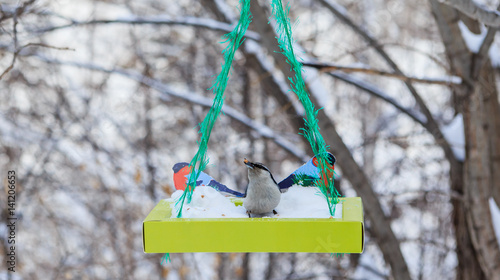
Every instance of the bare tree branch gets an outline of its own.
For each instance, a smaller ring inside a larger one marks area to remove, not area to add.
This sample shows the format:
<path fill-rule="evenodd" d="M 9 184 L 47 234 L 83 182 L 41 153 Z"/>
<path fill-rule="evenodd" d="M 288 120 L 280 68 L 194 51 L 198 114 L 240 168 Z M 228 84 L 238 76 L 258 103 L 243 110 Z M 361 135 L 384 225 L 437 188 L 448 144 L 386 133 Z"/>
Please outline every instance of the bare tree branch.
<path fill-rule="evenodd" d="M 0 75 L 0 80 L 9 72 L 12 70 L 19 55 L 25 48 L 32 47 L 40 47 L 53 49 L 60 50 L 69 50 L 73 51 L 75 50 L 71 48 L 61 47 L 57 47 L 44 44 L 40 43 L 29 43 L 24 45 L 19 48 L 15 47 L 16 51 L 13 54 L 13 56 L 10 64 Z M 18 43 L 14 43 L 15 46 Z M 15 41 L 17 42 L 17 38 Z M 2 46 L 2 48 L 6 48 L 4 47 Z"/>
<path fill-rule="evenodd" d="M 155 17 L 137 17 L 109 20 L 95 20 L 83 22 L 76 22 L 66 25 L 49 27 L 38 30 L 35 32 L 48 32 L 60 29 L 84 25 L 107 24 L 119 23 L 124 24 L 172 24 L 187 25 L 229 32 L 232 30 L 232 25 L 222 22 L 209 19 L 187 17 L 172 19 L 166 16 L 159 16 Z M 330 67 L 328 71 L 332 70 L 336 67 L 345 72 L 362 72 L 394 77 L 403 80 L 416 81 L 431 84 L 458 84 L 460 78 L 452 76 L 450 79 L 426 79 L 422 78 L 408 77 L 402 74 L 386 72 L 380 70 L 338 66 L 334 65 L 326 65 L 316 64 L 311 62 L 303 65 L 317 68 Z M 354 79 L 350 79 L 344 75 L 331 75 L 356 86 L 393 105 L 404 113 L 409 115 L 413 119 L 425 126 L 425 118 L 420 117 L 399 105 L 395 100 L 370 89 L 365 85 L 355 84 Z M 260 42 L 260 34 L 249 30 L 246 35 L 250 39 Z"/>
<path fill-rule="evenodd" d="M 107 19 L 99 19 L 87 21 L 77 21 L 73 20 L 70 24 L 55 26 L 50 26 L 35 30 L 32 32 L 39 33 L 45 33 L 57 30 L 81 26 L 95 25 L 118 24 L 147 25 L 182 25 L 198 27 L 225 32 L 231 32 L 234 27 L 233 25 L 207 18 L 191 17 L 182 17 L 174 18 L 164 15 L 159 15 L 161 16 L 147 17 L 133 16 L 125 18 Z M 248 30 L 245 35 L 245 37 L 256 41 L 260 40 L 260 35 L 255 32 Z"/>
<path fill-rule="evenodd" d="M 437 144 L 442 148 L 448 161 L 450 162 L 450 171 L 452 175 L 456 174 L 460 174 L 461 168 L 460 163 L 455 156 L 448 141 L 445 138 L 437 122 L 423 100 L 410 81 L 403 81 L 414 98 L 423 114 L 426 118 L 426 122 L 424 126 L 435 139 Z M 389 65 L 397 74 L 404 75 L 397 65 L 383 49 L 378 42 L 378 41 L 357 25 L 349 17 L 345 9 L 332 1 L 333 0 L 319 0 L 322 4 L 334 14 L 338 18 L 369 43 L 375 50 Z"/>
<path fill-rule="evenodd" d="M 20 5 L 11 8 L 10 6 L 4 4 L 0 5 L 0 14 L 1 12 L 0 22 L 1 22 L 8 19 L 18 17 L 24 13 L 25 13 L 25 11 L 29 9 L 29 5 L 30 6 L 36 1 L 34 0 L 29 0 Z"/>
<path fill-rule="evenodd" d="M 460 11 L 470 17 L 488 26 L 499 28 L 500 26 L 500 12 L 498 11 L 492 10 L 478 3 L 473 0 L 442 0 L 441 2 Z"/>
<path fill-rule="evenodd" d="M 110 69 L 93 64 L 74 62 L 68 62 L 47 58 L 40 55 L 35 56 L 46 63 L 65 65 L 119 75 L 132 79 L 158 91 L 162 94 L 160 97 L 163 101 L 170 102 L 170 97 L 174 97 L 205 107 L 211 107 L 213 102 L 212 98 L 208 98 L 198 95 L 192 93 L 182 92 L 173 88 L 168 85 L 149 77 L 123 69 L 116 68 Z M 279 146 L 286 150 L 300 160 L 304 161 L 308 161 L 308 156 L 300 150 L 293 144 L 289 142 L 283 137 L 275 133 L 272 129 L 265 125 L 254 121 L 230 106 L 224 105 L 222 110 L 224 114 L 247 126 L 255 131 L 265 138 L 273 141 Z"/>
<path fill-rule="evenodd" d="M 421 83 L 429 84 L 448 85 L 457 84 L 461 84 L 462 81 L 460 77 L 454 76 L 443 78 L 421 78 L 406 76 L 402 74 L 393 72 L 389 72 L 375 69 L 367 67 L 355 67 L 347 66 L 332 64 L 326 64 L 310 62 L 306 62 L 302 65 L 309 67 L 315 68 L 320 70 L 320 72 L 341 71 L 347 73 L 355 72 L 367 74 L 394 78 L 405 81 Z"/>
<path fill-rule="evenodd" d="M 491 27 L 489 27 L 486 35 L 480 47 L 474 64 L 474 68 L 472 71 L 472 76 L 473 78 L 477 78 L 483 66 L 485 61 L 487 61 L 488 53 L 493 42 L 495 37 L 495 35 L 499 28 Z M 500 4 L 497 8 L 497 11 L 500 10 Z"/>
<path fill-rule="evenodd" d="M 375 86 L 367 82 L 357 78 L 352 75 L 348 75 L 344 73 L 334 72 L 329 72 L 328 74 L 337 79 L 341 80 L 358 88 L 373 96 L 382 100 L 390 104 L 400 111 L 408 116 L 421 125 L 425 127 L 426 120 L 425 116 L 417 110 L 412 109 L 403 107 L 399 102 L 392 98 Z"/>

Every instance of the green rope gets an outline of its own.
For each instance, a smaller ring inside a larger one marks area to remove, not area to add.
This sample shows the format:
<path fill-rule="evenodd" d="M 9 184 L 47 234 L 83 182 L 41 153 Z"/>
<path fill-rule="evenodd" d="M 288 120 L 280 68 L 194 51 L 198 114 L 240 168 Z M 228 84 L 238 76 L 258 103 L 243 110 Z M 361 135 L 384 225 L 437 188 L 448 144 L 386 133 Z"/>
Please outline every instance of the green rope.
<path fill-rule="evenodd" d="M 239 20 L 234 30 L 224 36 L 225 40 L 223 43 L 229 42 L 229 45 L 223 50 L 224 62 L 222 69 L 217 78 L 214 84 L 211 88 L 216 96 L 215 96 L 213 104 L 204 120 L 200 125 L 201 141 L 198 142 L 199 147 L 198 151 L 190 163 L 191 171 L 187 186 L 183 194 L 175 204 L 181 203 L 176 217 L 180 218 L 182 214 L 182 210 L 186 197 L 188 204 L 191 200 L 193 191 L 196 186 L 196 182 L 199 176 L 208 164 L 208 159 L 206 154 L 208 143 L 212 129 L 222 109 L 224 99 L 223 95 L 227 85 L 228 77 L 235 52 L 244 40 L 244 35 L 251 21 L 250 4 L 250 0 L 240 0 L 241 11 Z"/>
<path fill-rule="evenodd" d="M 318 121 L 317 117 L 318 113 L 310 99 L 306 89 L 305 83 L 302 74 L 302 64 L 296 58 L 293 48 L 293 40 L 289 16 L 289 4 L 285 11 L 281 0 L 272 0 L 271 5 L 273 15 L 276 21 L 276 30 L 278 35 L 277 39 L 282 53 L 286 58 L 288 63 L 295 72 L 295 78 L 289 78 L 292 90 L 297 96 L 301 102 L 306 112 L 305 124 L 305 128 L 301 128 L 302 134 L 308 141 L 311 146 L 313 152 L 317 157 L 319 163 L 318 168 L 322 178 L 328 178 L 327 173 L 335 174 L 328 164 L 328 147 L 319 131 Z M 339 195 L 334 186 L 334 177 L 325 184 L 324 180 L 317 180 L 316 184 L 326 198 L 331 215 L 333 216 L 335 212 L 335 207 L 339 200 L 338 197 Z"/>
<path fill-rule="evenodd" d="M 169 253 L 165 253 L 165 255 L 161 258 L 161 262 L 160 265 L 164 264 L 162 263 L 165 262 L 165 264 L 169 264 L 167 263 L 171 262 L 170 254 Z"/>

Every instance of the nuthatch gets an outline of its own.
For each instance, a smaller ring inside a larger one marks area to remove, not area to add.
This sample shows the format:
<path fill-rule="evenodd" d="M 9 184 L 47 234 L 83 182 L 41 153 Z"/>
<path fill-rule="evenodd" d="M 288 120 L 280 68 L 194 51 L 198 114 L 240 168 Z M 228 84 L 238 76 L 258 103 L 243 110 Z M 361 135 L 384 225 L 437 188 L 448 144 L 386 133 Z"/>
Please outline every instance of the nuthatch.
<path fill-rule="evenodd" d="M 268 168 L 260 163 L 252 163 L 245 158 L 244 162 L 248 169 L 248 173 L 249 183 L 243 205 L 246 210 L 250 218 L 252 214 L 263 214 L 271 212 L 277 215 L 277 212 L 273 209 L 279 205 L 281 194 L 279 187 Z"/>

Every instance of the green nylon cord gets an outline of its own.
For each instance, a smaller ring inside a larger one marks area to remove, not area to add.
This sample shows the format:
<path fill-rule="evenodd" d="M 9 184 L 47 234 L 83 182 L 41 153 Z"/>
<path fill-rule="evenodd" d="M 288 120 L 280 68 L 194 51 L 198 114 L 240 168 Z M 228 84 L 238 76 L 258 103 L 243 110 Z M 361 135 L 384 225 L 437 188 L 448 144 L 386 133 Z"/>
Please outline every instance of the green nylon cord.
<path fill-rule="evenodd" d="M 160 265 L 162 265 L 165 261 L 165 264 L 169 264 L 167 263 L 171 262 L 170 254 L 169 253 L 165 253 L 165 255 L 161 258 L 161 262 Z"/>
<path fill-rule="evenodd" d="M 228 46 L 223 50 L 224 62 L 221 71 L 212 87 L 215 96 L 213 104 L 204 120 L 200 125 L 201 140 L 198 142 L 199 148 L 189 165 L 192 171 L 189 178 L 187 186 L 183 194 L 175 204 L 181 203 L 176 217 L 180 218 L 182 214 L 182 210 L 186 197 L 188 204 L 191 200 L 193 191 L 196 186 L 196 181 L 201 173 L 208 164 L 208 159 L 206 154 L 208 143 L 212 129 L 221 111 L 224 99 L 223 96 L 228 80 L 228 76 L 235 53 L 238 48 L 244 41 L 244 35 L 251 21 L 250 4 L 250 0 L 240 0 L 241 11 L 238 23 L 231 33 L 225 35 L 225 42 L 229 42 Z M 290 80 L 292 89 L 296 94 L 303 105 L 306 112 L 305 125 L 301 133 L 308 141 L 319 162 L 318 169 L 323 179 L 326 178 L 329 171 L 334 174 L 328 164 L 328 147 L 325 142 L 319 131 L 317 115 L 318 113 L 310 99 L 306 89 L 304 80 L 302 76 L 302 64 L 298 62 L 293 51 L 293 43 L 290 21 L 288 16 L 289 10 L 288 5 L 286 12 L 283 8 L 281 0 L 272 0 L 271 4 L 272 8 L 273 14 L 277 22 L 276 29 L 277 29 L 279 46 L 295 73 L 295 78 L 289 78 Z M 335 207 L 338 202 L 338 193 L 334 187 L 333 178 L 325 184 L 324 180 L 318 180 L 316 183 L 326 198 L 331 215 L 333 216 L 335 212 Z M 166 253 L 162 259 L 161 263 L 170 261 L 170 254 Z"/>
<path fill-rule="evenodd" d="M 295 78 L 289 78 L 292 90 L 297 96 L 301 102 L 306 112 L 305 127 L 300 130 L 304 131 L 301 133 L 308 141 L 319 162 L 318 169 L 323 178 L 327 178 L 328 173 L 335 174 L 328 164 L 328 147 L 319 131 L 318 121 L 317 117 L 318 113 L 310 99 L 306 89 L 305 83 L 302 74 L 302 64 L 296 58 L 293 48 L 293 41 L 290 20 L 288 16 L 289 12 L 289 5 L 285 11 L 281 0 L 272 0 L 271 5 L 273 15 L 276 21 L 276 30 L 278 35 L 277 39 L 280 47 L 281 52 L 286 58 L 291 67 L 295 73 Z M 334 216 L 335 211 L 335 207 L 338 202 L 338 193 L 334 186 L 333 178 L 325 184 L 324 180 L 318 180 L 316 184 L 326 198 L 331 215 Z"/>
<path fill-rule="evenodd" d="M 240 0 L 241 12 L 239 21 L 233 31 L 225 35 L 225 42 L 229 42 L 228 46 L 223 50 L 224 62 L 222 69 L 212 87 L 215 96 L 213 104 L 204 120 L 200 125 L 201 140 L 198 143 L 200 147 L 190 163 L 191 171 L 187 186 L 183 194 L 176 203 L 176 205 L 180 204 L 177 215 L 179 219 L 182 214 L 182 209 L 186 199 L 188 203 L 191 201 L 193 191 L 196 186 L 196 181 L 201 173 L 208 164 L 208 159 L 206 154 L 209 140 L 212 129 L 221 111 L 224 99 L 223 94 L 228 82 L 228 76 L 235 53 L 237 49 L 244 41 L 244 35 L 251 21 L 250 6 L 250 0 Z M 303 105 L 306 113 L 305 122 L 305 128 L 302 128 L 302 135 L 307 139 L 311 146 L 313 152 L 317 157 L 319 163 L 318 168 L 322 178 L 327 178 L 328 173 L 335 174 L 328 164 L 328 147 L 325 142 L 319 131 L 318 121 L 317 117 L 318 113 L 308 95 L 302 73 L 302 65 L 296 58 L 293 49 L 293 41 L 290 22 L 288 15 L 289 11 L 289 6 L 285 11 L 281 0 L 272 0 L 271 4 L 273 15 L 277 23 L 276 28 L 279 36 L 277 37 L 281 51 L 291 66 L 295 73 L 295 77 L 290 79 L 292 91 L 294 91 Z M 332 179 L 325 184 L 324 180 L 318 180 L 316 184 L 324 195 L 325 195 L 331 215 L 334 215 L 335 207 L 338 202 L 338 193 L 336 190 Z"/>
<path fill-rule="evenodd" d="M 213 104 L 204 120 L 200 125 L 201 140 L 198 142 L 199 148 L 189 165 L 192 171 L 189 178 L 187 186 L 183 194 L 175 204 L 181 203 L 176 217 L 180 218 L 182 214 L 182 209 L 187 196 L 187 204 L 191 201 L 193 191 L 196 186 L 196 182 L 199 176 L 208 164 L 208 159 L 206 154 L 208 143 L 212 129 L 222 109 L 224 99 L 223 95 L 228 81 L 228 77 L 235 52 L 244 40 L 244 35 L 251 21 L 250 4 L 250 0 L 240 0 L 241 11 L 239 20 L 234 30 L 224 36 L 225 40 L 223 43 L 229 42 L 228 46 L 223 51 L 224 63 L 220 72 L 214 84 L 211 88 L 215 95 Z"/>

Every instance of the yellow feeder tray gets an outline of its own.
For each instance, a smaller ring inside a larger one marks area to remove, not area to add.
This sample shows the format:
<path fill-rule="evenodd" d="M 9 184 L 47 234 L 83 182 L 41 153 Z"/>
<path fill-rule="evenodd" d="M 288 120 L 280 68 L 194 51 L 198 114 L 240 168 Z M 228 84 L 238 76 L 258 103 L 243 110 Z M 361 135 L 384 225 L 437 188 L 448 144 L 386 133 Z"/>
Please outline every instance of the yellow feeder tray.
<path fill-rule="evenodd" d="M 357 197 L 339 198 L 342 204 L 337 204 L 342 207 L 342 219 L 314 218 L 171 218 L 171 202 L 161 200 L 146 218 L 143 223 L 143 247 L 145 253 L 173 253 L 196 252 L 300 252 L 323 253 L 362 253 L 364 248 L 364 232 L 363 211 L 361 198 Z M 234 199 L 235 205 L 241 205 L 243 199 Z"/>

